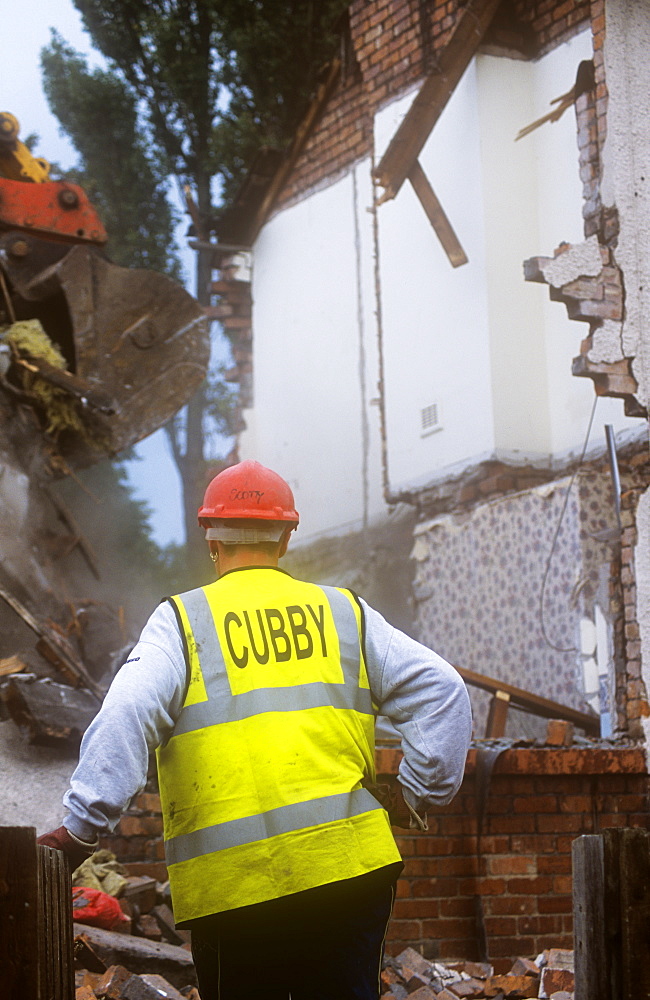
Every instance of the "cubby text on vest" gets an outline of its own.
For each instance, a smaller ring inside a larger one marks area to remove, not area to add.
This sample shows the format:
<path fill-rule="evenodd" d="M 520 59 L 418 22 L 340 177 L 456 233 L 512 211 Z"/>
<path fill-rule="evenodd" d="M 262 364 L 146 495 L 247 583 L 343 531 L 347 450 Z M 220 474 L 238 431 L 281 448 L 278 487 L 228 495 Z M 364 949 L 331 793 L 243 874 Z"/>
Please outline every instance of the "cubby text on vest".
<path fill-rule="evenodd" d="M 223 630 L 230 655 L 237 666 L 244 669 L 252 655 L 259 664 L 267 664 L 270 660 L 285 662 L 293 658 L 304 659 L 312 656 L 317 649 L 323 657 L 327 656 L 325 617 L 325 606 L 320 604 L 316 609 L 310 604 L 302 605 L 290 605 L 283 609 L 271 608 L 226 612 L 223 621 Z"/>

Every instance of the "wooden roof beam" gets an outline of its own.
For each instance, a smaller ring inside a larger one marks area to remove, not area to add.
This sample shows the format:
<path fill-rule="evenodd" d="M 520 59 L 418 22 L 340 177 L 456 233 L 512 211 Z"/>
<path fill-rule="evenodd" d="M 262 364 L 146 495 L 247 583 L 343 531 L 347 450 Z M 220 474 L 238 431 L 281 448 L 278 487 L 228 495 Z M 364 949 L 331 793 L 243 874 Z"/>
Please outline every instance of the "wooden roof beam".
<path fill-rule="evenodd" d="M 411 172 L 425 143 L 484 37 L 489 27 L 501 0 L 471 0 L 461 16 L 449 42 L 440 53 L 437 67 L 426 79 L 374 172 L 375 180 L 386 189 L 379 202 L 394 198 Z"/>

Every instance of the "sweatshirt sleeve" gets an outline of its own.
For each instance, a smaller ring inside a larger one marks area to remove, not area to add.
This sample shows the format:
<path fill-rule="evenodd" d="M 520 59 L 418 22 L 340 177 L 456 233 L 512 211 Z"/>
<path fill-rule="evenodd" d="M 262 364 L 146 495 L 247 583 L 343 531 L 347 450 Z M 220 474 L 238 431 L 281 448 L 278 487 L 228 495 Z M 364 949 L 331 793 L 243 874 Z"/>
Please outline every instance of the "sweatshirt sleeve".
<path fill-rule="evenodd" d="M 427 807 L 444 805 L 453 798 L 461 784 L 472 731 L 471 708 L 465 684 L 457 671 L 438 654 L 390 625 L 379 613 L 361 601 L 365 617 L 366 635 L 365 649 L 370 686 L 381 715 L 388 718 L 400 735 L 403 754 L 398 775 L 407 803 L 420 813 L 426 812 Z"/>
<path fill-rule="evenodd" d="M 131 799 L 145 786 L 150 753 L 168 738 L 181 710 L 186 686 L 186 668 L 181 638 L 172 607 L 166 602 L 156 609 L 145 626 L 138 642 L 114 678 L 99 712 L 85 733 L 81 745 L 79 762 L 63 800 L 66 811 L 63 825 L 82 840 L 92 840 L 96 835 L 112 831 Z"/>

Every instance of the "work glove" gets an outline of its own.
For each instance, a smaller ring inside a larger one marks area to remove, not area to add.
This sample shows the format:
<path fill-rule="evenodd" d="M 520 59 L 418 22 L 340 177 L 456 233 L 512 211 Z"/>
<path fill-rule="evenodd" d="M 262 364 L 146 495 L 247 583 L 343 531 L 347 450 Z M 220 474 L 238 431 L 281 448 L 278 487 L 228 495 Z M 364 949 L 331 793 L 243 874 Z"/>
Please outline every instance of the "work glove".
<path fill-rule="evenodd" d="M 362 785 L 376 798 L 388 814 L 391 825 L 404 828 L 411 828 L 414 812 L 405 801 L 400 783 L 393 784 L 372 782 L 367 778 L 362 781 Z"/>
<path fill-rule="evenodd" d="M 57 849 L 63 852 L 69 862 L 72 871 L 76 870 L 81 864 L 97 850 L 98 844 L 98 838 L 92 843 L 85 842 L 69 832 L 63 825 L 57 829 L 38 838 L 37 844 Z"/>

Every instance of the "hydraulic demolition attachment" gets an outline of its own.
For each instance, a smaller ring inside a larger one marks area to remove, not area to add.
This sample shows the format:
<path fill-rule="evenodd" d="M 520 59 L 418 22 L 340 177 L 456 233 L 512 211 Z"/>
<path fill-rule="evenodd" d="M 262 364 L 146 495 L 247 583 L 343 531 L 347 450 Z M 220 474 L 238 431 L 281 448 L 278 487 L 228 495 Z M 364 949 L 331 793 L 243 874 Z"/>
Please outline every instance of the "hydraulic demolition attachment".
<path fill-rule="evenodd" d="M 55 435 L 57 448 L 70 464 L 85 464 L 105 454 L 115 454 L 154 432 L 185 404 L 205 375 L 209 356 L 209 323 L 200 305 L 178 283 L 163 275 L 141 269 L 128 269 L 113 264 L 102 251 L 108 237 L 96 212 L 81 188 L 66 181 L 50 181 L 48 161 L 35 158 L 18 138 L 19 124 L 13 115 L 0 112 L 0 384 L 9 394 L 28 399 L 35 383 L 52 387 L 52 395 L 73 409 L 76 418 L 59 424 L 43 399 L 32 394 L 32 402 L 41 419 L 45 434 Z"/>

